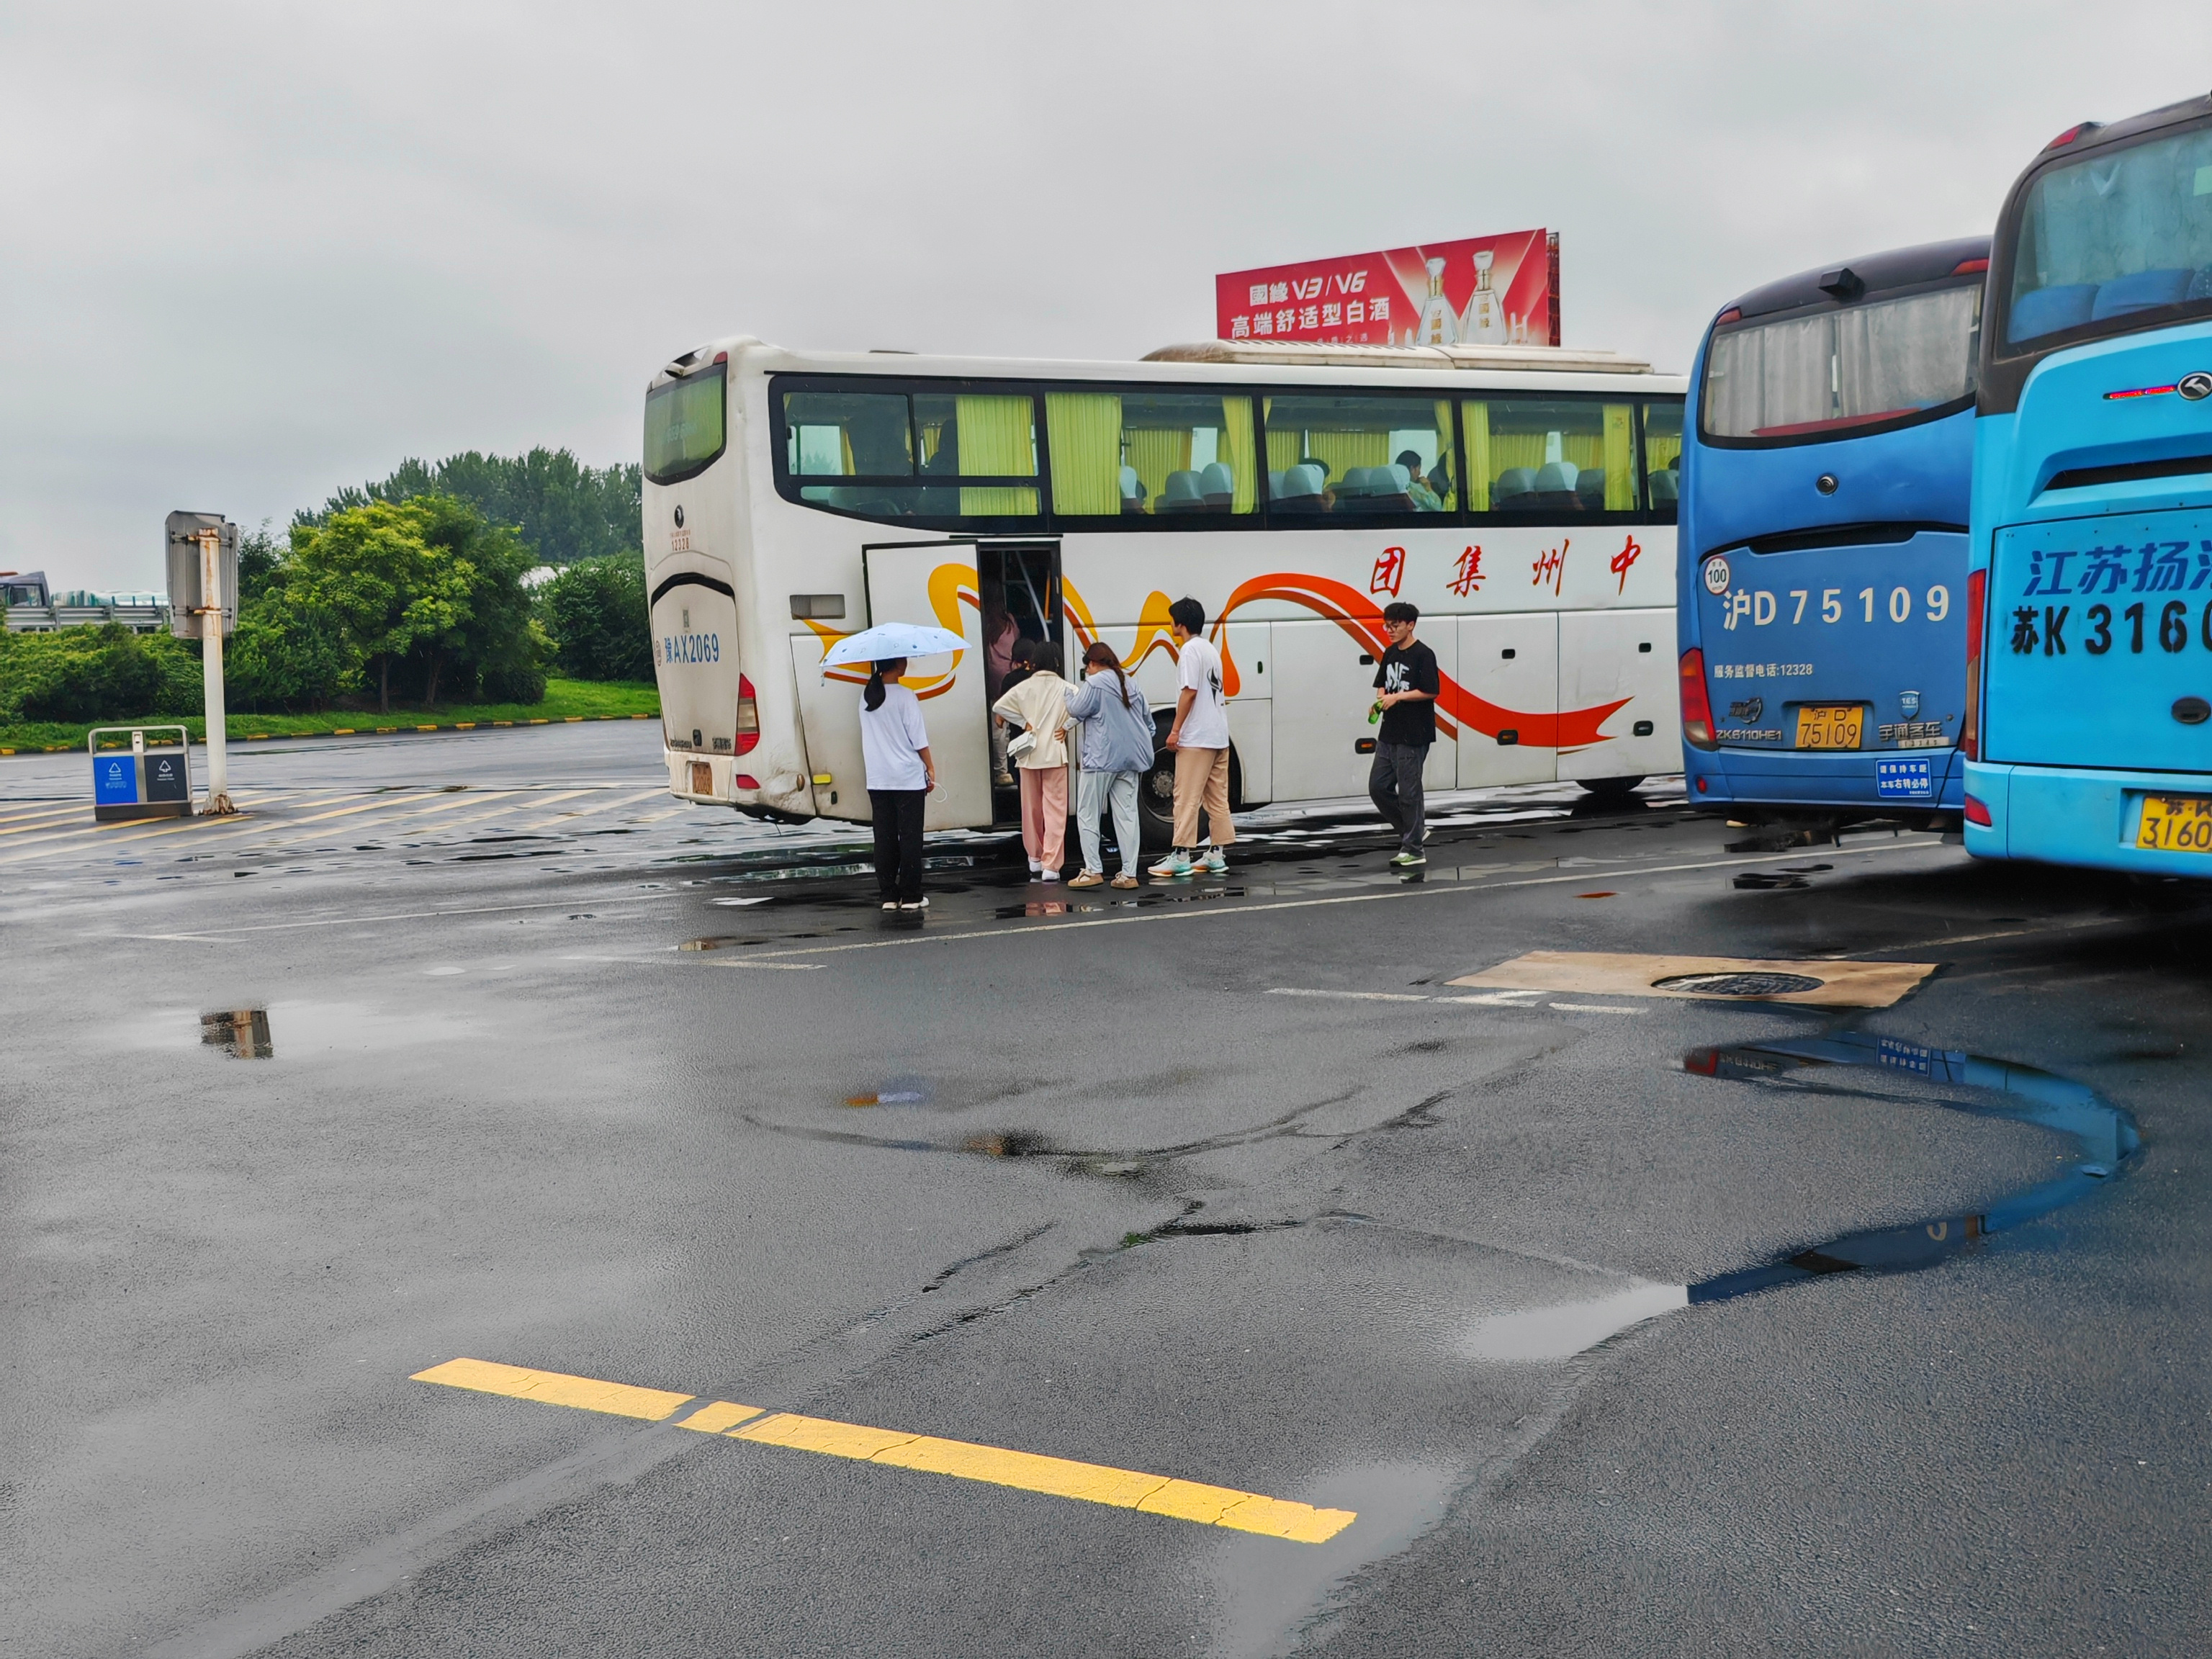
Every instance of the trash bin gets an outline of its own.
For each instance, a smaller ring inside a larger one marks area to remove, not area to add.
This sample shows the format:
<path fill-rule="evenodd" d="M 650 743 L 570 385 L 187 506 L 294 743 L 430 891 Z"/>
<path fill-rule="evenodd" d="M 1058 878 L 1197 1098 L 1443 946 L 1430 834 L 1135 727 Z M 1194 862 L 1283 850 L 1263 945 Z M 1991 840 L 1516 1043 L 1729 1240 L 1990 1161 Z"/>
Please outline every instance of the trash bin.
<path fill-rule="evenodd" d="M 192 812 L 187 729 L 180 726 L 94 728 L 88 735 L 88 748 L 93 762 L 94 817 L 97 822 L 191 816 Z M 128 733 L 131 747 L 100 748 L 101 736 Z M 149 733 L 156 734 L 156 744 L 149 749 Z"/>

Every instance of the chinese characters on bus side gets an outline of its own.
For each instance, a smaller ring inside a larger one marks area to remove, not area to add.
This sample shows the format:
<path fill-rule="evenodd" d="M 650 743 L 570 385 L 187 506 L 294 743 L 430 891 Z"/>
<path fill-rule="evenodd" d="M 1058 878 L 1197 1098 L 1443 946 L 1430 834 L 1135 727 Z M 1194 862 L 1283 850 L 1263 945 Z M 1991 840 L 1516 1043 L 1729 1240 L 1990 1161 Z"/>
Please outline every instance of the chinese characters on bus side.
<path fill-rule="evenodd" d="M 2133 593 L 2195 591 L 2212 583 L 2212 539 L 2199 542 L 2192 568 L 2187 540 L 2146 542 L 2139 550 L 2120 545 L 2031 553 L 2031 577 L 2022 596 L 2080 594 L 2089 597 L 2101 592 L 2108 596 L 2125 590 Z M 2081 559 L 2079 586 L 2068 586 L 2069 562 Z"/>
<path fill-rule="evenodd" d="M 1448 590 L 1462 598 L 1480 590 L 1484 575 L 1481 567 L 1482 550 L 1479 544 L 1467 547 L 1455 562 L 1452 577 L 1447 583 Z"/>
<path fill-rule="evenodd" d="M 2031 551 L 2029 580 L 2021 597 L 2154 594 L 2197 591 L 2212 585 L 2212 541 L 2148 540 L 2138 547 L 2124 544 Z M 2150 639 L 2169 655 L 2186 649 L 2191 630 L 2188 602 L 2167 599 L 2154 616 L 2146 602 L 2140 599 L 2118 610 L 2104 603 L 2089 604 L 2076 620 L 2072 605 L 2018 605 L 2011 612 L 2008 646 L 2013 655 L 2068 656 L 2074 644 L 2091 656 L 2105 656 L 2124 641 L 2128 654 L 2141 654 Z M 2207 600 L 2196 629 L 2206 649 L 2212 649 L 2212 600 Z"/>
<path fill-rule="evenodd" d="M 1559 548 L 1544 550 L 1532 562 L 1532 586 L 1543 586 L 1548 579 L 1556 597 L 1560 592 L 1563 580 L 1565 560 L 1571 539 L 1564 538 Z"/>
<path fill-rule="evenodd" d="M 1642 550 L 1632 535 L 1626 540 L 1623 550 L 1611 559 L 1608 568 L 1619 578 L 1619 592 L 1625 594 L 1626 575 L 1639 556 Z"/>
<path fill-rule="evenodd" d="M 1375 561 L 1370 580 L 1370 592 L 1389 592 L 1394 599 L 1398 596 L 1404 573 L 1405 550 L 1402 547 L 1389 547 Z"/>
<path fill-rule="evenodd" d="M 2069 654 L 2066 631 L 2073 607 L 2067 605 L 2036 607 L 2023 605 L 2013 609 L 2009 645 L 2013 654 L 2059 656 Z M 2082 616 L 2087 632 L 2076 639 L 2088 655 L 2102 657 L 2124 636 L 2130 655 L 2144 652 L 2148 617 L 2146 604 L 2139 600 L 2119 611 L 2117 620 L 2121 632 L 2116 636 L 2113 607 L 2100 603 L 2088 606 Z M 2179 599 L 2166 601 L 2150 630 L 2160 649 L 2170 655 L 2186 649 L 2191 632 L 2188 603 Z M 2199 620 L 2198 633 L 2207 650 L 2212 650 L 2212 600 L 2207 600 Z"/>
<path fill-rule="evenodd" d="M 1788 621 L 1793 626 L 1804 622 L 1814 590 L 1788 590 L 1784 596 L 1768 591 L 1738 587 L 1724 596 L 1723 628 L 1732 632 L 1747 618 L 1753 627 L 1765 627 L 1778 620 L 1781 597 L 1794 601 Z M 1912 621 L 1915 600 L 1911 589 L 1899 586 L 1891 589 L 1885 601 L 1874 586 L 1863 588 L 1855 595 L 1860 620 L 1870 623 L 1876 620 L 1878 608 L 1894 624 Z M 1922 597 L 1923 621 L 1940 623 L 1948 617 L 1952 603 L 1948 587 L 1939 585 L 1928 589 Z M 1833 625 L 1846 617 L 1845 588 L 1820 589 L 1819 622 Z"/>

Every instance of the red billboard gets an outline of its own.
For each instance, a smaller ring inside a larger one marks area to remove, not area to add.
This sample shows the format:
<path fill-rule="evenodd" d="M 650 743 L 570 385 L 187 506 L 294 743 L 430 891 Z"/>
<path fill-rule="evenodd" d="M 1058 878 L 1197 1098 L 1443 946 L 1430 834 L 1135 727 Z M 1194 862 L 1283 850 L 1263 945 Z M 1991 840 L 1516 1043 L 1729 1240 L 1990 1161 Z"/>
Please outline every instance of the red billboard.
<path fill-rule="evenodd" d="M 1218 337 L 1229 340 L 1267 339 L 1383 345 L 1559 345 L 1558 234 L 1537 229 L 1218 275 L 1216 279 Z"/>

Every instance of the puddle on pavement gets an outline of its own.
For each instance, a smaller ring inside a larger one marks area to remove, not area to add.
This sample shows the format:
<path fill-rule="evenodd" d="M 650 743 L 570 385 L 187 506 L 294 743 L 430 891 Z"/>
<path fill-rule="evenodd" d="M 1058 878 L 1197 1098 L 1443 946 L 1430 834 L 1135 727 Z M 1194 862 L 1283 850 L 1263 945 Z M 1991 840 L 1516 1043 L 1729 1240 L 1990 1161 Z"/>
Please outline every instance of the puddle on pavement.
<path fill-rule="evenodd" d="M 1101 905 L 1061 900 L 1041 900 L 1000 907 L 992 913 L 995 919 L 1008 919 L 1092 913 L 1101 908 Z"/>
<path fill-rule="evenodd" d="M 203 1013 L 200 1018 L 202 1045 L 219 1048 L 238 1059 L 263 1059 L 274 1058 L 267 1011 L 259 1007 Z"/>
<path fill-rule="evenodd" d="M 2009 1195 L 1982 1212 L 1933 1218 L 1903 1226 L 1852 1233 L 1795 1253 L 1779 1261 L 1724 1275 L 1687 1287 L 1691 1304 L 1720 1301 L 1839 1272 L 1897 1273 L 1919 1270 L 1982 1247 L 1984 1242 L 2071 1204 L 2123 1174 L 2142 1144 L 2133 1118 L 2087 1085 L 2032 1066 L 1880 1036 L 1848 1033 L 1828 1037 L 1692 1051 L 1683 1060 L 1684 1069 L 1706 1076 L 1774 1085 L 1798 1071 L 1833 1066 L 1867 1067 L 1927 1083 L 1968 1087 L 1984 1094 L 1976 1100 L 1934 1098 L 1933 1103 L 1973 1115 L 2032 1124 L 2071 1138 L 2081 1158 L 2061 1176 Z"/>
<path fill-rule="evenodd" d="M 1568 1358 L 1639 1322 L 1687 1306 L 1691 1297 L 1686 1287 L 1635 1279 L 1624 1290 L 1589 1298 L 1511 1310 L 1482 1318 L 1469 1328 L 1460 1347 L 1464 1357 L 1504 1364 L 1558 1361 Z"/>
<path fill-rule="evenodd" d="M 992 1158 L 1012 1158 L 1053 1156 L 1054 1149 L 1047 1137 L 1036 1132 L 1024 1130 L 1006 1130 L 969 1136 L 962 1148 L 966 1152 Z"/>
<path fill-rule="evenodd" d="M 1780 890 L 1808 889 L 1811 884 L 1801 876 L 1766 872 L 1745 872 L 1734 875 L 1732 885 L 1739 890 Z"/>
<path fill-rule="evenodd" d="M 1207 1648 L 1213 1659 L 1251 1659 L 1305 1648 L 1340 1609 L 1338 1595 L 1360 1571 L 1403 1551 L 1443 1521 L 1463 1475 L 1457 1470 L 1419 1462 L 1348 1464 L 1320 1474 L 1293 1493 L 1277 1493 L 1321 1507 L 1353 1510 L 1358 1520 L 1322 1544 L 1291 1547 L 1270 1538 L 1234 1536 L 1216 1548 L 1207 1571 L 1223 1621 Z"/>

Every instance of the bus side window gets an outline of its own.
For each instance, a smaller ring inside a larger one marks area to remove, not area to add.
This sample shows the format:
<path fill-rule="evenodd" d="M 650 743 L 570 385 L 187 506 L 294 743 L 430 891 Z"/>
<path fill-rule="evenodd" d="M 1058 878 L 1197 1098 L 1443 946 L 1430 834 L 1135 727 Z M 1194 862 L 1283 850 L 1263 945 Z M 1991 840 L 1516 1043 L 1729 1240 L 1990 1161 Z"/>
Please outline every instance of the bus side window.
<path fill-rule="evenodd" d="M 1644 462 L 1648 508 L 1660 522 L 1675 522 L 1680 490 L 1680 463 L 1682 444 L 1683 405 L 1678 403 L 1650 403 L 1643 406 Z"/>
<path fill-rule="evenodd" d="M 1450 400 L 1393 392 L 1389 395 L 1316 392 L 1267 397 L 1264 404 L 1270 513 L 1279 515 L 1327 514 L 1336 519 L 1375 523 L 1418 521 L 1421 515 L 1455 512 L 1459 504 Z"/>
<path fill-rule="evenodd" d="M 1188 527 L 1202 527 L 1211 518 L 1253 514 L 1258 500 L 1251 401 L 1249 396 L 1070 387 L 1045 393 L 1054 516 L 1096 518 L 1173 517 Z"/>
<path fill-rule="evenodd" d="M 1478 512 L 1557 520 L 1591 514 L 1635 511 L 1639 502 L 1634 465 L 1635 406 L 1588 398 L 1492 398 L 1463 401 L 1461 410 L 1467 434 L 1470 505 Z"/>

